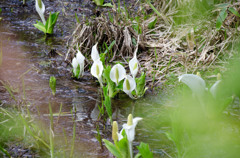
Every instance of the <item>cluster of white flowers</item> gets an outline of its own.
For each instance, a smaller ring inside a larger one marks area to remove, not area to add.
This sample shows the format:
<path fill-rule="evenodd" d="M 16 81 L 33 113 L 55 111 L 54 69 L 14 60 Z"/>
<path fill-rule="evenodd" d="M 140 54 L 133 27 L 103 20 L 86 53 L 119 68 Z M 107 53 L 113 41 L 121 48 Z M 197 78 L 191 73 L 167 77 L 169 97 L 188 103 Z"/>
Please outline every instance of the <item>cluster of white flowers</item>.
<path fill-rule="evenodd" d="M 138 65 L 139 63 L 136 56 L 136 53 L 135 53 L 133 58 L 130 60 L 129 65 L 130 71 L 132 76 L 126 74 L 126 70 L 125 69 L 121 64 L 117 64 L 113 66 L 110 72 L 110 79 L 114 82 L 115 82 L 118 87 L 119 82 L 123 80 L 124 78 L 123 87 L 123 91 L 132 98 L 135 98 L 132 96 L 132 92 L 135 88 L 136 90 L 136 85 L 135 78 L 137 74 L 138 70 Z M 102 85 L 102 81 L 103 65 L 101 60 L 100 59 L 99 53 L 97 49 L 97 44 L 95 44 L 92 48 L 91 55 L 92 61 L 93 59 L 93 64 L 91 68 L 91 74 L 99 80 L 101 87 Z M 77 75 L 77 78 L 81 77 L 83 72 L 84 66 L 84 56 L 80 53 L 82 52 L 78 51 L 76 59 L 75 56 L 72 61 L 73 71 L 75 77 L 76 75 L 78 64 L 80 67 L 80 73 L 78 77 Z"/>

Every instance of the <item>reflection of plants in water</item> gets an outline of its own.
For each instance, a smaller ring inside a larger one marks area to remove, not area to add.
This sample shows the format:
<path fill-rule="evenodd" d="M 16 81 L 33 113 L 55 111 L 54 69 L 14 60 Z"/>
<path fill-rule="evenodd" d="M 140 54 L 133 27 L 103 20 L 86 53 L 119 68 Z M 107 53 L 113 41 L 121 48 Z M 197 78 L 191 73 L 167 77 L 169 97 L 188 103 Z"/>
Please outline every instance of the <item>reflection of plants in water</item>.
<path fill-rule="evenodd" d="M 38 13 L 42 21 L 41 23 L 41 21 L 37 21 L 37 24 L 34 24 L 35 27 L 38 28 L 38 29 L 46 34 L 53 34 L 53 30 L 58 18 L 59 12 L 53 13 L 50 12 L 49 17 L 46 22 L 44 15 L 45 10 L 45 6 L 43 2 L 41 1 L 43 0 L 35 0 L 35 4 L 36 10 Z"/>
<path fill-rule="evenodd" d="M 111 153 L 118 158 L 133 158 L 133 150 L 132 145 L 133 141 L 135 138 L 135 129 L 138 122 L 139 121 L 143 119 L 139 117 L 133 118 L 131 113 L 130 115 L 129 113 L 127 124 L 123 124 L 123 129 L 118 134 L 118 125 L 116 121 L 113 122 L 112 129 L 112 138 L 114 142 L 114 144 L 113 144 L 109 141 L 105 139 L 103 139 L 104 142 L 106 146 Z M 140 146 L 137 147 L 139 151 L 139 152 L 135 157 L 151 158 L 153 157 L 153 153 L 150 150 L 148 145 L 144 143 L 141 143 Z"/>

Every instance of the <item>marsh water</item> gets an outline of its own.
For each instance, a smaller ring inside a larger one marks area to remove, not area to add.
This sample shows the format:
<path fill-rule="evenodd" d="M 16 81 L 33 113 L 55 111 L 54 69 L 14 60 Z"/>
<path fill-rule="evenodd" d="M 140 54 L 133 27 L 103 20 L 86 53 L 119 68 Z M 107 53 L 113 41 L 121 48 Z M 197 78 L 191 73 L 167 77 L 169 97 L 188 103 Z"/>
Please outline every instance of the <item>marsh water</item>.
<path fill-rule="evenodd" d="M 87 69 L 85 70 L 84 77 L 79 80 L 74 80 L 71 76 L 71 65 L 68 61 L 64 61 L 66 50 L 66 41 L 76 25 L 75 12 L 80 16 L 94 14 L 93 4 L 86 1 L 61 1 L 61 3 L 53 2 L 45 2 L 46 12 L 61 10 L 54 36 L 50 37 L 45 37 L 43 33 L 36 29 L 33 25 L 39 18 L 34 8 L 34 1 L 27 1 L 27 6 L 22 6 L 19 0 L 14 1 L 2 0 L 0 3 L 0 8 L 2 8 L 0 15 L 2 19 L 0 23 L 0 49 L 2 49 L 3 55 L 2 64 L 0 68 L 0 80 L 9 85 L 13 92 L 16 102 L 1 83 L 0 90 L 1 94 L 0 99 L 3 105 L 21 105 L 20 101 L 24 101 L 34 116 L 44 122 L 44 126 L 49 127 L 49 104 L 51 104 L 54 113 L 58 113 L 61 105 L 63 115 L 58 119 L 54 118 L 54 129 L 56 141 L 60 143 L 64 141 L 63 137 L 63 129 L 65 130 L 69 139 L 72 138 L 73 125 L 72 112 L 76 120 L 76 132 L 75 149 L 77 157 L 109 157 L 109 152 L 101 148 L 96 138 L 96 124 L 98 123 L 102 138 L 111 139 L 111 127 L 107 121 L 105 125 L 99 125 L 98 114 L 99 116 L 98 105 L 102 105 L 99 101 L 99 86 L 97 82 L 91 75 Z M 144 113 L 155 110 L 153 106 L 143 101 L 148 99 L 144 98 L 137 102 L 130 100 L 127 96 L 120 99 L 115 99 L 113 102 L 114 108 L 113 119 L 118 121 L 120 125 L 121 123 L 126 122 L 126 118 L 129 113 L 134 113 L 147 118 Z M 56 95 L 53 96 L 49 87 L 49 80 L 50 76 L 55 76 L 57 80 L 56 91 Z M 151 135 L 141 135 L 140 137 L 145 140 L 147 137 L 152 144 L 157 143 L 157 139 L 151 138 Z M 141 125 L 137 130 L 150 134 L 150 129 L 144 129 Z M 155 152 L 161 153 L 162 151 L 155 150 Z M 139 144 L 138 139 L 135 144 Z M 159 100 L 154 100 L 159 103 Z"/>

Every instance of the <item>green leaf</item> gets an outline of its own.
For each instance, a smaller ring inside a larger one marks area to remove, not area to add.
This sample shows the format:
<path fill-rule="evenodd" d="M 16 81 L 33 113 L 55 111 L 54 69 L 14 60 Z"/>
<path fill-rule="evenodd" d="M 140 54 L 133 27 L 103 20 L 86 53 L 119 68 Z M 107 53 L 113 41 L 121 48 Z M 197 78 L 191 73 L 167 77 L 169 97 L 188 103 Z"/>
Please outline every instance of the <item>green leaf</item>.
<path fill-rule="evenodd" d="M 220 12 L 218 18 L 217 16 L 216 26 L 217 30 L 221 30 L 220 29 L 223 23 L 227 16 L 227 8 L 223 8 Z"/>
<path fill-rule="evenodd" d="M 111 99 L 108 94 L 108 87 L 106 86 L 107 87 L 103 87 L 104 99 L 104 104 L 108 115 L 112 123 L 112 110 L 111 103 Z"/>
<path fill-rule="evenodd" d="M 110 78 L 110 76 L 111 66 L 107 66 L 104 71 L 103 76 L 106 80 L 108 89 L 108 94 L 110 98 L 112 98 L 118 93 L 114 93 L 116 92 L 115 88 L 115 84 Z"/>
<path fill-rule="evenodd" d="M 76 13 L 75 12 L 75 16 L 77 23 L 81 24 L 80 23 L 80 21 Z"/>
<path fill-rule="evenodd" d="M 49 17 L 46 23 L 45 27 L 47 31 L 48 34 L 53 34 L 53 30 L 58 18 L 59 12 L 58 12 L 51 14 L 51 13 L 50 11 Z"/>
<path fill-rule="evenodd" d="M 51 76 L 49 81 L 49 85 L 52 91 L 52 94 L 55 95 L 56 91 L 56 78 L 53 76 Z"/>
<path fill-rule="evenodd" d="M 7 157 L 11 158 L 10 154 L 6 151 L 8 150 L 6 150 L 2 147 L 0 145 L 0 151 L 2 151 Z"/>
<path fill-rule="evenodd" d="M 236 16 L 240 17 L 240 13 L 239 15 L 238 10 L 237 12 L 234 8 L 230 7 L 228 10 L 234 14 Z"/>
<path fill-rule="evenodd" d="M 129 146 L 127 137 L 125 135 L 125 137 L 120 140 L 121 141 L 116 142 L 116 144 L 115 144 L 118 149 L 119 150 L 122 157 L 123 158 L 130 158 L 131 157 L 129 151 Z"/>
<path fill-rule="evenodd" d="M 73 76 L 79 79 L 80 75 L 79 77 L 80 73 L 80 65 L 78 63 L 78 66 L 76 70 L 76 74 L 73 74 L 76 76 Z"/>
<path fill-rule="evenodd" d="M 137 146 L 137 147 L 139 151 L 142 156 L 142 158 L 153 158 L 153 153 L 151 152 L 148 144 L 141 142 L 140 146 Z"/>
<path fill-rule="evenodd" d="M 114 6 L 110 3 L 106 3 L 101 6 L 105 7 L 112 7 Z"/>
<path fill-rule="evenodd" d="M 97 6 L 102 6 L 104 2 L 104 0 L 93 0 Z"/>
<path fill-rule="evenodd" d="M 43 23 L 39 21 L 37 21 L 37 24 L 33 24 L 36 28 L 45 33 L 46 33 L 46 29 Z"/>
<path fill-rule="evenodd" d="M 140 158 L 142 156 L 139 152 L 137 155 L 136 154 L 134 158 Z"/>
<path fill-rule="evenodd" d="M 104 54 L 108 53 L 112 48 L 116 42 L 115 40 L 113 41 L 112 41 L 109 47 L 105 50 Z"/>
<path fill-rule="evenodd" d="M 153 21 L 148 24 L 148 28 L 151 29 L 153 29 L 155 27 L 157 20 L 157 16 Z"/>
<path fill-rule="evenodd" d="M 144 73 L 142 73 L 140 77 L 135 79 L 137 84 L 136 92 L 138 96 L 139 97 L 143 96 L 145 92 L 145 80 L 146 74 Z"/>
<path fill-rule="evenodd" d="M 103 141 L 105 144 L 105 145 L 107 148 L 115 157 L 120 158 L 121 158 L 121 154 L 113 144 L 109 141 L 105 139 L 103 139 Z"/>

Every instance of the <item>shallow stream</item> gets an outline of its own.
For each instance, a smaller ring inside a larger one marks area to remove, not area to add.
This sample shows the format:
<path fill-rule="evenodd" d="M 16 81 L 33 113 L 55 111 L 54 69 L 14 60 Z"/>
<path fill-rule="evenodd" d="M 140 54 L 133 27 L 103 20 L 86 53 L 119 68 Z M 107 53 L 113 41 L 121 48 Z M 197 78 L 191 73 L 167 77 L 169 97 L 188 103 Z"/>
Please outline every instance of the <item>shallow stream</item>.
<path fill-rule="evenodd" d="M 83 78 L 79 80 L 74 80 L 71 76 L 71 65 L 64 60 L 66 49 L 66 41 L 73 30 L 75 25 L 75 12 L 80 16 L 94 14 L 94 6 L 91 2 L 79 0 L 69 2 L 67 1 L 52 2 L 46 1 L 45 5 L 47 14 L 51 11 L 61 10 L 61 11 L 53 37 L 46 38 L 43 33 L 36 29 L 33 25 L 39 18 L 34 8 L 34 1 L 27 1 L 27 6 L 21 6 L 21 2 L 17 0 L 7 1 L 9 0 L 1 0 L 0 5 L 1 11 L 0 16 L 2 19 L 0 23 L 0 47 L 3 53 L 3 61 L 0 70 L 0 80 L 11 85 L 15 91 L 14 95 L 17 101 L 22 100 L 26 103 L 33 114 L 49 127 L 49 103 L 52 105 L 53 113 L 58 113 L 62 103 L 62 111 L 66 115 L 62 115 L 59 120 L 54 119 L 55 133 L 55 137 L 63 141 L 63 129 L 65 129 L 70 140 L 72 136 L 73 123 L 71 113 L 76 110 L 75 114 L 76 118 L 76 134 L 75 149 L 77 157 L 109 157 L 109 152 L 106 150 L 102 150 L 95 136 L 97 134 L 96 129 L 96 123 L 99 122 L 98 117 L 98 105 L 100 105 L 99 99 L 98 84 L 88 71 L 87 69 Z M 126 122 L 126 118 L 129 113 L 136 113 L 143 117 L 149 117 L 143 115 L 148 111 L 154 111 L 153 105 L 148 103 L 155 101 L 144 98 L 137 102 L 130 100 L 127 96 L 113 101 L 114 109 L 113 119 L 118 120 L 119 124 Z M 0 90 L 1 94 L 0 99 L 3 104 L 12 105 L 16 104 L 2 84 L 0 84 Z M 57 80 L 56 91 L 56 96 L 52 96 L 49 86 L 49 80 L 50 76 L 55 76 Z M 111 128 L 108 121 L 106 128 L 103 133 L 103 126 L 99 125 L 101 137 L 111 139 Z M 150 129 L 145 129 L 139 125 L 138 131 L 150 134 Z M 149 137 L 152 144 L 157 143 L 157 139 Z M 146 139 L 148 136 L 141 135 L 140 137 Z M 161 153 L 161 151 L 155 150 L 155 152 Z M 136 140 L 137 145 L 140 141 Z M 159 101 L 154 98 L 157 103 Z"/>

